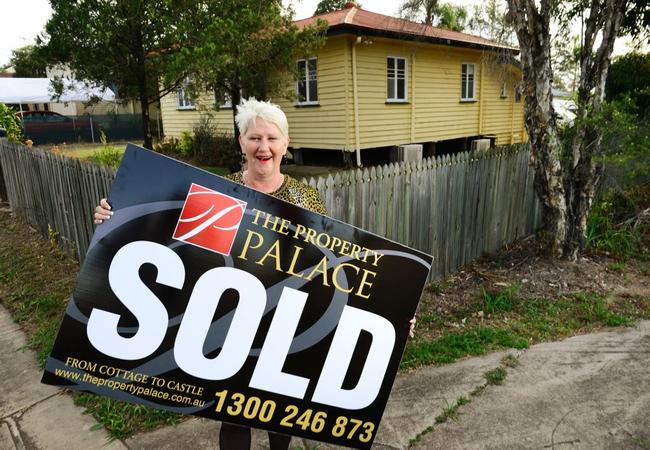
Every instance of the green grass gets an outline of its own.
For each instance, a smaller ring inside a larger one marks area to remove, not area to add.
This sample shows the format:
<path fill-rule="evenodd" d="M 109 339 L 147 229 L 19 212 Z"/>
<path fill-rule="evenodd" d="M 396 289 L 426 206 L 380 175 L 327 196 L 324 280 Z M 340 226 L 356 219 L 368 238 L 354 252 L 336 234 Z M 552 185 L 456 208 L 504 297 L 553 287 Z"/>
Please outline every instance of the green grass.
<path fill-rule="evenodd" d="M 433 281 L 425 288 L 427 289 L 431 292 L 438 296 L 442 294 L 444 291 L 444 283 L 439 281 Z"/>
<path fill-rule="evenodd" d="M 442 413 L 435 418 L 435 423 L 438 424 L 444 423 L 450 419 L 455 421 L 458 420 L 460 407 L 467 404 L 471 402 L 471 400 L 463 396 L 462 396 L 457 399 L 455 403 L 444 408 Z"/>
<path fill-rule="evenodd" d="M 609 264 L 608 268 L 613 271 L 622 273 L 625 269 L 626 268 L 626 264 L 623 262 L 617 262 Z"/>
<path fill-rule="evenodd" d="M 589 292 L 582 292 L 551 299 L 545 298 L 519 298 L 514 295 L 511 287 L 502 292 L 482 293 L 481 297 L 471 309 L 455 314 L 459 317 L 470 317 L 480 310 L 490 308 L 492 325 L 487 326 L 478 321 L 468 321 L 462 329 L 442 325 L 444 320 L 436 318 L 427 318 L 424 323 L 435 323 L 445 327 L 443 335 L 433 340 L 421 340 L 416 333 L 415 339 L 408 342 L 401 364 L 401 369 L 412 369 L 423 365 L 452 363 L 463 357 L 483 355 L 491 351 L 511 348 L 522 349 L 532 344 L 556 339 L 575 334 L 587 332 L 604 327 L 631 326 L 639 319 L 650 318 L 650 298 L 610 298 L 605 295 Z"/>
<path fill-rule="evenodd" d="M 174 424 L 178 423 L 183 418 L 179 414 L 167 411 L 152 409 L 142 405 L 133 403 L 129 403 L 98 396 L 92 394 L 84 393 L 75 396 L 75 404 L 84 407 L 88 413 L 92 414 L 110 433 L 113 438 L 125 438 L 137 431 L 154 429 L 160 426 Z"/>
<path fill-rule="evenodd" d="M 481 290 L 483 301 L 483 310 L 489 314 L 494 314 L 500 312 L 512 311 L 515 306 L 515 297 L 522 285 L 514 284 L 502 291 L 486 291 L 483 287 Z"/>
<path fill-rule="evenodd" d="M 413 438 L 409 440 L 409 447 L 414 445 L 420 441 L 425 435 L 433 431 L 433 426 L 430 426 L 426 428 L 426 429 L 419 433 Z"/>
<path fill-rule="evenodd" d="M 498 367 L 494 369 L 485 373 L 484 376 L 488 385 L 502 385 L 505 380 L 507 376 L 507 372 L 505 368 L 501 367 Z"/>
<path fill-rule="evenodd" d="M 519 363 L 519 359 L 511 354 L 507 354 L 509 355 L 504 356 L 501 361 L 502 366 L 509 368 L 513 368 L 517 367 Z"/>
<path fill-rule="evenodd" d="M 409 343 L 404 354 L 401 367 L 404 369 L 417 367 L 421 365 L 451 363 L 463 357 L 484 355 L 489 351 L 504 348 L 515 348 L 520 349 L 528 347 L 528 341 L 510 330 L 491 327 L 484 327 L 479 325 L 464 331 L 452 332 L 432 341 L 417 342 Z"/>
<path fill-rule="evenodd" d="M 0 213 L 0 301 L 11 312 L 13 320 L 21 325 L 28 337 L 28 347 L 36 352 L 38 364 L 42 369 L 50 353 L 79 268 L 76 261 L 53 245 L 50 241 L 39 237 L 24 224 L 11 218 L 8 213 Z M 131 404 L 89 394 L 79 394 L 74 397 L 77 404 L 83 406 L 116 438 L 123 438 L 136 431 L 150 429 L 163 425 L 177 422 L 182 416 L 170 412 L 151 409 L 141 405 Z"/>
<path fill-rule="evenodd" d="M 643 449 L 650 450 L 650 439 L 647 439 L 643 437 L 636 437 L 632 439 L 639 447 Z"/>

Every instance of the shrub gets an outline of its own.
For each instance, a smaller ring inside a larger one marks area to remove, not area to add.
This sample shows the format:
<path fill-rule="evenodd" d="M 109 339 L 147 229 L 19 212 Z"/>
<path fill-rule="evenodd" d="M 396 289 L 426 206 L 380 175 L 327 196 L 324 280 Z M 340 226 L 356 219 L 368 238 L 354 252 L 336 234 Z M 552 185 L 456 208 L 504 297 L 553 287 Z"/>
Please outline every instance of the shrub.
<path fill-rule="evenodd" d="M 5 129 L 7 133 L 7 137 L 10 142 L 17 143 L 21 142 L 23 136 L 22 132 L 22 128 L 20 120 L 15 116 L 16 112 L 11 108 L 0 102 L 0 128 Z"/>
<path fill-rule="evenodd" d="M 121 162 L 123 156 L 123 152 L 111 146 L 106 146 L 93 153 L 88 159 L 98 164 L 105 165 L 115 168 L 118 168 Z"/>
<path fill-rule="evenodd" d="M 100 149 L 93 153 L 88 159 L 93 162 L 98 164 L 105 165 L 115 168 L 118 168 L 121 162 L 124 153 L 113 146 L 108 145 L 105 133 L 100 130 L 100 142 L 104 145 Z"/>
<path fill-rule="evenodd" d="M 153 146 L 153 150 L 159 153 L 172 156 L 180 154 L 180 142 L 177 138 L 171 137 L 164 137 L 163 140 Z"/>
<path fill-rule="evenodd" d="M 644 235 L 647 231 L 644 225 L 637 223 L 636 216 L 640 208 L 646 207 L 650 202 L 650 184 L 647 183 L 624 192 L 613 190 L 608 191 L 593 208 L 589 216 L 587 224 L 587 248 L 593 251 L 601 251 L 608 252 L 619 258 L 624 258 L 641 254 L 644 250 Z"/>
<path fill-rule="evenodd" d="M 215 126 L 213 126 L 211 117 L 207 115 L 203 115 L 193 131 L 193 152 L 196 164 L 209 166 L 226 167 L 232 170 L 233 168 L 238 167 L 239 159 L 236 142 L 234 137 L 224 132 L 218 132 Z"/>
<path fill-rule="evenodd" d="M 191 133 L 186 131 L 181 132 L 181 136 L 180 140 L 178 144 L 178 150 L 181 155 L 188 157 L 192 157 L 194 153 L 194 139 Z"/>

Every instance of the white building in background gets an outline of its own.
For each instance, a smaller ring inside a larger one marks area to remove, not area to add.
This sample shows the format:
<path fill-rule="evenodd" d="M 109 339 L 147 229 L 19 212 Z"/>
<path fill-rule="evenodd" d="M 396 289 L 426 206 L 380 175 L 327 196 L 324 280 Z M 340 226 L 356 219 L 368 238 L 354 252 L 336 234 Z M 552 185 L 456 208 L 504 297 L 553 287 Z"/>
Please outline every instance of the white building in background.
<path fill-rule="evenodd" d="M 59 99 L 53 99 L 54 94 L 50 78 L 0 78 L 0 102 L 15 107 L 18 111 L 33 110 L 48 110 L 67 115 L 81 115 L 85 113 L 76 107 L 96 97 L 100 99 L 99 103 L 107 110 L 115 107 L 115 94 L 109 89 L 103 90 L 88 88 L 82 82 L 65 80 L 65 90 Z"/>

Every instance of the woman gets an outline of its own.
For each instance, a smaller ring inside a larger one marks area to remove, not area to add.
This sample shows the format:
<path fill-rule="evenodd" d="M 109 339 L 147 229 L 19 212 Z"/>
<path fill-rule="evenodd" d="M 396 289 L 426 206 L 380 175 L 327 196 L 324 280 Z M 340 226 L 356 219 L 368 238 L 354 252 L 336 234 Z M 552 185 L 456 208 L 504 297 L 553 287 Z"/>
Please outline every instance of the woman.
<path fill-rule="evenodd" d="M 236 124 L 240 132 L 239 142 L 246 167 L 241 171 L 228 176 L 230 180 L 318 213 L 325 214 L 326 209 L 317 191 L 313 188 L 300 182 L 289 176 L 281 173 L 280 168 L 281 162 L 287 151 L 289 143 L 288 122 L 284 113 L 277 105 L 250 98 L 237 106 Z M 219 441 L 221 450 L 250 448 L 250 428 L 223 422 L 221 426 Z M 275 450 L 286 450 L 292 437 L 269 432 L 270 449 Z M 94 213 L 95 224 L 100 224 L 111 217 L 110 204 L 103 198 Z M 415 322 L 414 318 L 411 322 L 411 335 Z"/>

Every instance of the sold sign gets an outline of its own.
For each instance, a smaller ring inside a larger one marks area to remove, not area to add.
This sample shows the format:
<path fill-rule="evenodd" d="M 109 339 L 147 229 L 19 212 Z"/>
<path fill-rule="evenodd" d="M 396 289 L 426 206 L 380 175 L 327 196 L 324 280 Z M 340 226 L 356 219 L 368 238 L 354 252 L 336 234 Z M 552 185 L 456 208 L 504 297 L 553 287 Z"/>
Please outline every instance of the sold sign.
<path fill-rule="evenodd" d="M 308 211 L 151 152 L 129 145 L 109 198 L 116 214 L 96 231 L 43 377 L 44 382 L 170 410 L 353 447 L 370 448 L 377 431 L 408 334 L 409 324 L 430 267 L 431 257 L 335 220 Z"/>

